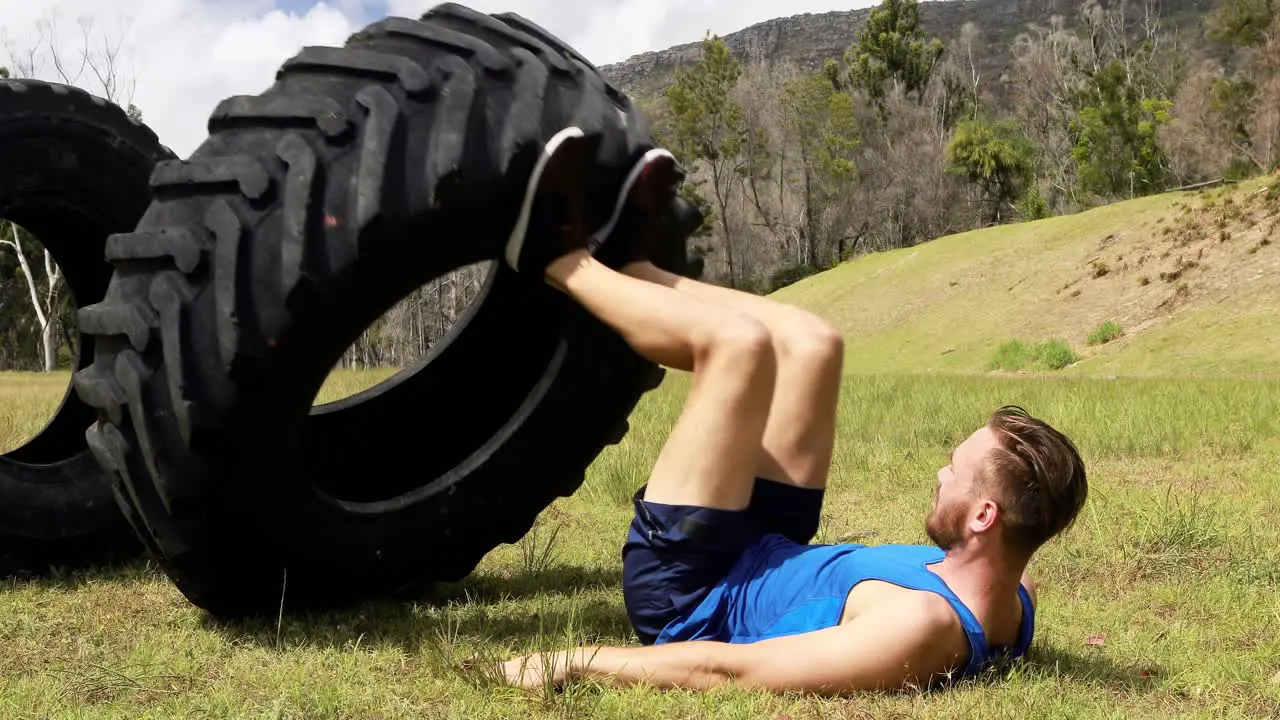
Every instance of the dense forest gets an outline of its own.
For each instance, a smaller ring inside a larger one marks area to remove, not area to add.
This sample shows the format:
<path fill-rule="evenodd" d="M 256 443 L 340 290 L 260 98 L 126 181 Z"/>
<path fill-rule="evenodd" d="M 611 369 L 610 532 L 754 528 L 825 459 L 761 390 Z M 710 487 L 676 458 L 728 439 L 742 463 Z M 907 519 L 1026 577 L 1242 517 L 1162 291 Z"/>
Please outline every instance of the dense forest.
<path fill-rule="evenodd" d="M 1275 171 L 1280 160 L 1280 9 L 1274 0 L 1221 0 L 1202 22 L 1208 44 L 1190 45 L 1162 20 L 1157 2 L 1083 3 L 1076 18 L 1047 17 L 1020 33 L 1009 48 L 1010 68 L 996 79 L 983 72 L 975 49 L 987 46 L 978 23 L 967 23 L 948 44 L 923 32 L 917 0 L 883 0 L 850 39 L 848 50 L 817 68 L 765 61 L 741 62 L 716 35 L 706 37 L 699 62 L 681 68 L 659 96 L 635 98 L 653 120 L 660 140 L 680 157 L 690 174 L 684 191 L 707 212 L 694 249 L 706 259 L 707 280 L 756 292 L 768 292 L 861 253 L 913 245 L 943 235 L 995 224 L 1073 213 L 1093 206 L 1204 182 L 1239 179 Z M 56 266 L 36 240 L 0 221 L 0 370 L 65 368 L 72 355 L 74 312 Z M 404 365 L 428 350 L 479 291 L 486 272 L 476 265 L 437 280 L 394 307 L 349 350 L 341 366 Z"/>

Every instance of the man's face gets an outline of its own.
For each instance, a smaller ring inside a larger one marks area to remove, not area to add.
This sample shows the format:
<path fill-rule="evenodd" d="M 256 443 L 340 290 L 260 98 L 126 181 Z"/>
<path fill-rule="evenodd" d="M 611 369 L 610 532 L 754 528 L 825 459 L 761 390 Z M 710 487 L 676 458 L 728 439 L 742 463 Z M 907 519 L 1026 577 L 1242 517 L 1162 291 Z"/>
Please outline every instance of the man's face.
<path fill-rule="evenodd" d="M 926 520 L 926 531 L 931 540 L 943 550 L 950 550 L 959 546 L 987 524 L 981 515 L 985 499 L 976 485 L 986 454 L 997 446 L 996 435 L 984 425 L 953 450 L 950 463 L 939 470 L 937 476 L 938 483 L 933 506 Z"/>

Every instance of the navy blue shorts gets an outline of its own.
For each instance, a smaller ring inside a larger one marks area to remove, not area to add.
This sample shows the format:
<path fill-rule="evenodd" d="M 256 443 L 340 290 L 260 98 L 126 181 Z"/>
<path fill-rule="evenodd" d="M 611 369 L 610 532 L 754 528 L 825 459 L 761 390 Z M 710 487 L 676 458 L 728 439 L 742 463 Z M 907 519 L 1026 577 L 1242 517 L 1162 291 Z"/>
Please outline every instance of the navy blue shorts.
<path fill-rule="evenodd" d="M 623 594 L 628 615 L 640 641 L 647 646 L 654 643 L 666 625 L 692 610 L 721 579 L 745 550 L 767 533 L 778 533 L 801 545 L 809 545 L 819 526 L 824 489 L 802 488 L 757 477 L 748 509 L 733 511 L 643 501 L 644 486 L 632 497 L 635 512 L 623 550 Z"/>

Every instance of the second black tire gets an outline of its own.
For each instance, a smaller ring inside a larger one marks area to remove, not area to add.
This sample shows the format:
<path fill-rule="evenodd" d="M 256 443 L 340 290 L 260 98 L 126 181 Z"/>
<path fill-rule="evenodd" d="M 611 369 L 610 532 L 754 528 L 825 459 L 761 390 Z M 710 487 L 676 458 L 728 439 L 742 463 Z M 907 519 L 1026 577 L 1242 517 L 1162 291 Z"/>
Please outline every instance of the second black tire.
<path fill-rule="evenodd" d="M 81 307 L 101 300 L 111 277 L 111 267 L 103 261 L 103 250 L 109 234 L 131 231 L 151 200 L 148 179 L 155 163 L 175 157 L 147 126 L 130 118 L 120 106 L 71 86 L 28 79 L 0 79 L 0 217 L 21 226 L 41 241 L 60 270 L 65 289 Z M 85 431 L 95 414 L 69 389 L 52 418 L 38 434 L 19 447 L 0 456 L 0 575 L 43 575 L 55 569 L 78 569 L 135 558 L 142 548 L 114 502 L 110 486 L 85 444 Z M 93 338 L 81 336 L 72 369 L 87 366 L 93 360 Z M 43 268 L 43 258 L 28 258 L 29 264 Z"/>
<path fill-rule="evenodd" d="M 500 258 L 535 159 L 553 133 L 572 124 L 594 139 L 604 189 L 617 188 L 634 161 L 654 144 L 644 118 L 587 63 L 549 34 L 515 15 L 489 16 L 446 3 L 416 21 L 394 17 L 365 28 L 340 48 L 310 47 L 285 63 L 265 94 L 227 99 L 210 118 L 210 137 L 188 160 L 159 165 L 151 181 L 157 198 L 133 233 L 112 238 L 106 252 L 117 271 L 102 303 L 80 311 L 80 327 L 97 338 L 95 364 L 75 376 L 77 392 L 100 412 L 87 437 L 100 463 L 112 474 L 128 515 L 178 587 L 194 603 L 220 616 L 333 606 L 380 593 L 466 576 L 489 549 L 518 540 L 552 499 L 574 492 L 597 453 L 626 433 L 626 419 L 641 395 L 661 382 L 662 370 L 636 355 L 616 334 L 541 281 L 496 265 L 472 309 L 422 363 L 375 389 L 313 412 L 310 404 L 333 365 L 367 325 L 414 289 L 458 266 Z"/>

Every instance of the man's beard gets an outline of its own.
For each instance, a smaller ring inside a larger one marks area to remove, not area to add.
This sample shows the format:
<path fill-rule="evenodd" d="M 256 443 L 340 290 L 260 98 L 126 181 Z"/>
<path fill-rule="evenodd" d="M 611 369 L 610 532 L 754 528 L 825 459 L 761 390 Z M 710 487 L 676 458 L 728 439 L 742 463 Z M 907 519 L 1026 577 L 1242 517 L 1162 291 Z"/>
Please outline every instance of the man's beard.
<path fill-rule="evenodd" d="M 945 507 L 936 506 L 926 519 L 926 532 L 931 541 L 944 551 L 948 551 L 959 545 L 963 538 L 963 533 L 965 509 L 961 503 L 953 503 Z"/>

